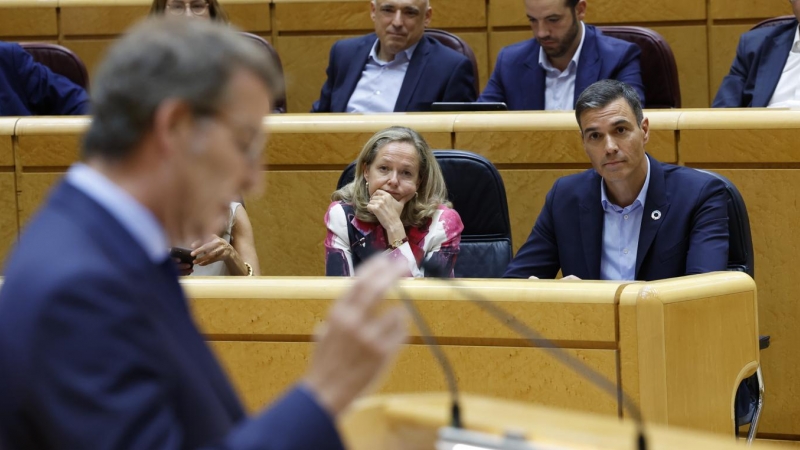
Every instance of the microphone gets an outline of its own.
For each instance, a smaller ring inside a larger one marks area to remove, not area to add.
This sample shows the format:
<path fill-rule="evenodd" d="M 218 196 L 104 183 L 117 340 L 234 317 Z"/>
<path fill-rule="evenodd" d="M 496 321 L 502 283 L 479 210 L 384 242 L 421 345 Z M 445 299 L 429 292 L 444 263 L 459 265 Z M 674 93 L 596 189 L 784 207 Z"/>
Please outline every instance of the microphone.
<path fill-rule="evenodd" d="M 448 386 L 451 398 L 451 427 L 458 429 L 462 428 L 457 382 L 451 365 L 438 342 L 432 333 L 429 327 L 409 296 L 405 290 L 398 286 L 396 288 L 401 300 L 408 311 L 420 332 L 422 340 L 431 351 L 433 355 L 437 360 L 445 376 Z"/>
<path fill-rule="evenodd" d="M 445 268 L 430 259 L 422 262 L 425 276 L 443 280 L 456 287 L 463 288 L 458 291 L 467 299 L 535 346 L 543 349 L 560 362 L 571 369 L 582 377 L 590 381 L 596 387 L 615 398 L 621 399 L 623 408 L 635 420 L 637 436 L 637 450 L 647 450 L 647 441 L 644 430 L 644 423 L 639 408 L 623 390 L 618 391 L 615 385 L 594 369 L 564 350 L 532 328 L 521 322 L 514 316 L 479 294 L 468 288 L 455 279 L 449 277 L 449 273 L 445 273 Z"/>

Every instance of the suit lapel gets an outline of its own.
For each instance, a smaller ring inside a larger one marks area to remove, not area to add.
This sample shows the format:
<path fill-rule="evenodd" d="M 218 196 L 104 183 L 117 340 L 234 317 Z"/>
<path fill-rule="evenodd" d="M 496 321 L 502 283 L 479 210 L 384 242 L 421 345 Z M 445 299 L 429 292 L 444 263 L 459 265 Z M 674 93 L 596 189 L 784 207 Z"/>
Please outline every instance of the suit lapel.
<path fill-rule="evenodd" d="M 515 94 L 522 97 L 521 101 L 522 109 L 531 110 L 544 110 L 545 106 L 545 72 L 539 65 L 539 54 L 541 46 L 535 40 L 531 40 L 532 44 L 531 49 L 527 54 L 523 64 L 525 69 L 521 75 L 523 81 L 521 86 L 529 86 L 529 89 L 522 89 L 522 91 Z M 507 93 L 509 96 L 513 93 Z"/>
<path fill-rule="evenodd" d="M 577 103 L 577 100 L 581 93 L 592 84 L 600 79 L 600 69 L 601 69 L 599 53 L 597 47 L 597 31 L 594 27 L 586 25 L 585 30 L 586 35 L 578 62 L 575 83 L 573 105 Z"/>
<path fill-rule="evenodd" d="M 788 32 L 784 32 L 775 36 L 770 40 L 765 41 L 764 55 L 758 66 L 758 70 L 755 83 L 751 107 L 766 107 L 772 96 L 779 81 L 793 43 L 795 31 L 795 26 Z"/>
<path fill-rule="evenodd" d="M 595 171 L 589 178 L 588 184 L 583 187 L 585 194 L 580 202 L 579 221 L 580 219 L 582 245 L 580 247 L 584 254 L 586 261 L 587 275 L 584 279 L 600 279 L 600 272 L 603 226 L 604 222 L 604 214 L 601 203 L 600 186 L 601 178 Z"/>
<path fill-rule="evenodd" d="M 428 38 L 424 37 L 419 42 L 412 56 L 395 105 L 394 112 L 403 112 L 407 110 L 417 86 L 427 65 L 428 59 L 428 55 L 431 50 L 431 45 L 427 41 Z"/>
<path fill-rule="evenodd" d="M 666 189 L 664 173 L 661 163 L 649 157 L 650 161 L 650 180 L 647 192 L 640 231 L 635 270 L 635 276 L 638 280 L 639 270 L 645 257 L 646 256 L 661 225 L 666 220 L 670 206 L 666 194 Z M 660 214 L 654 214 L 657 210 Z"/>
<path fill-rule="evenodd" d="M 351 62 L 347 67 L 346 74 L 341 86 L 341 91 L 344 95 L 335 98 L 336 104 L 331 105 L 331 110 L 335 112 L 346 112 L 347 105 L 356 88 L 369 57 L 372 47 L 377 39 L 376 34 L 371 34 L 363 38 L 355 50 L 354 57 Z"/>
<path fill-rule="evenodd" d="M 233 419 L 242 417 L 242 408 L 227 379 L 196 328 L 187 307 L 185 297 L 177 279 L 177 273 L 173 263 L 167 260 L 160 265 L 154 264 L 141 246 L 111 214 L 81 191 L 65 181 L 54 192 L 52 201 L 78 222 L 82 228 L 92 235 L 95 241 L 122 272 L 147 284 L 141 291 L 147 291 L 149 287 L 153 287 L 147 295 L 137 295 L 136 301 L 141 302 L 143 311 L 165 338 L 165 345 L 170 347 L 175 357 L 198 367 L 197 371 L 216 394 Z"/>

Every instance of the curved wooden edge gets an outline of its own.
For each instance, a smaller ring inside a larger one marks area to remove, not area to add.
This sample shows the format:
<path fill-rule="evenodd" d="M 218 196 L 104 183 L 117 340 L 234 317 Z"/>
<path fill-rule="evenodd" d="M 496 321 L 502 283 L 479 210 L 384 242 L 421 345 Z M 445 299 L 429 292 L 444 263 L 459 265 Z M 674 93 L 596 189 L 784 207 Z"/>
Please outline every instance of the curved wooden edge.
<path fill-rule="evenodd" d="M 613 304 L 617 302 L 617 293 L 620 287 L 627 283 L 596 281 L 525 280 L 483 279 L 459 279 L 456 284 L 444 280 L 424 279 L 404 279 L 399 282 L 399 287 L 413 299 L 438 300 L 469 300 L 461 291 L 469 289 L 486 300 L 508 302 L 543 302 L 594 304 Z M 237 298 L 256 299 L 335 299 L 354 283 L 354 278 L 334 277 L 213 277 L 204 278 L 185 277 L 180 282 L 189 298 L 197 299 L 212 298 L 233 299 Z M 398 291 L 393 289 L 385 297 L 390 300 L 400 299 Z"/>
<path fill-rule="evenodd" d="M 423 114 L 407 113 L 362 115 L 358 114 L 337 113 L 335 114 L 278 114 L 265 117 L 264 124 L 269 126 L 270 133 L 341 133 L 364 132 L 375 132 L 394 125 L 401 125 L 409 127 L 421 132 L 452 132 L 456 114 Z"/>
<path fill-rule="evenodd" d="M 39 116 L 41 117 L 20 118 L 16 124 L 15 134 L 18 136 L 35 135 L 81 134 L 85 132 L 91 122 L 91 117 L 87 116 Z"/>
<path fill-rule="evenodd" d="M 21 117 L 2 117 L 0 120 L 0 134 L 5 135 L 14 135 L 16 126 Z"/>
<path fill-rule="evenodd" d="M 104 8 L 123 6 L 151 6 L 152 0 L 71 0 L 47 0 L 57 4 L 61 7 L 106 7 Z M 225 0 L 224 4 L 226 8 L 231 5 L 244 4 L 258 4 L 271 3 L 271 0 Z M 34 3 L 38 2 L 40 0 L 25 0 Z M 3 0 L 4 4 L 9 0 Z"/>
<path fill-rule="evenodd" d="M 621 296 L 620 303 L 632 305 L 641 300 L 655 300 L 664 304 L 688 301 L 701 297 L 736 293 L 756 290 L 755 281 L 745 273 L 724 271 L 704 274 L 694 275 L 656 281 L 633 284 L 625 290 L 627 295 Z"/>
<path fill-rule="evenodd" d="M 18 8 L 24 7 L 28 8 L 32 7 L 39 8 L 51 8 L 55 9 L 59 5 L 59 0 L 3 0 L 0 4 L 0 9 L 11 8 Z"/>
<path fill-rule="evenodd" d="M 678 124 L 678 130 L 703 130 L 718 129 L 722 130 L 757 129 L 773 129 L 800 128 L 800 110 L 784 109 L 750 108 L 735 109 L 691 110 L 682 112 Z"/>
<path fill-rule="evenodd" d="M 500 435 L 510 430 L 521 432 L 529 441 L 544 445 L 550 444 L 557 448 L 636 449 L 635 424 L 630 420 L 619 420 L 605 416 L 546 407 L 525 403 L 466 394 L 461 394 L 460 402 L 466 428 L 493 434 Z M 445 393 L 422 393 L 418 394 L 398 394 L 369 397 L 358 401 L 340 421 L 340 429 L 351 450 L 383 448 L 400 449 L 433 448 L 438 429 L 448 423 L 450 397 Z M 732 438 L 672 427 L 668 428 L 645 423 L 645 432 L 650 448 L 669 449 L 701 448 L 711 450 L 730 450 L 741 448 Z M 781 448 L 756 442 L 754 448 Z"/>
<path fill-rule="evenodd" d="M 519 111 L 521 112 L 464 113 L 457 115 L 454 126 L 454 132 L 497 131 L 579 131 L 578 125 L 573 111 L 556 112 L 546 111 Z M 681 110 L 646 110 L 643 115 L 649 119 L 651 130 L 676 130 Z"/>

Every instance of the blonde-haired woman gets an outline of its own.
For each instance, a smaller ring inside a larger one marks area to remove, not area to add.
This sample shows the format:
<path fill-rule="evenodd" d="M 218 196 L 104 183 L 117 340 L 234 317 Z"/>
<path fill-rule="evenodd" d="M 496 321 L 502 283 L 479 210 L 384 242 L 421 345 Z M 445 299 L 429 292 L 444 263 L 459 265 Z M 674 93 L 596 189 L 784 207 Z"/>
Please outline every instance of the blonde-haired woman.
<path fill-rule="evenodd" d="M 452 276 L 457 256 L 463 227 L 460 217 L 447 200 L 447 191 L 441 170 L 426 141 L 416 131 L 403 127 L 391 127 L 378 132 L 368 141 L 357 158 L 354 181 L 334 192 L 325 219 L 328 232 L 325 242 L 326 254 L 326 276 L 351 276 L 360 263 L 376 253 L 387 252 L 393 257 L 407 259 L 409 275 L 416 277 L 425 276 L 425 267 L 436 267 L 436 272 Z"/>

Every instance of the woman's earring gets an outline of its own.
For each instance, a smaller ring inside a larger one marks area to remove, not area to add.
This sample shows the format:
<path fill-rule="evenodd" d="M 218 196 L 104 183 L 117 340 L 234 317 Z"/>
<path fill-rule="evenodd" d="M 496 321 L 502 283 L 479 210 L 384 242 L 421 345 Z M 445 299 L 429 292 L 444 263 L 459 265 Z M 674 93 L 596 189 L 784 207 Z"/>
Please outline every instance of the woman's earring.
<path fill-rule="evenodd" d="M 415 198 L 418 197 L 418 193 L 416 190 L 414 196 Z"/>

